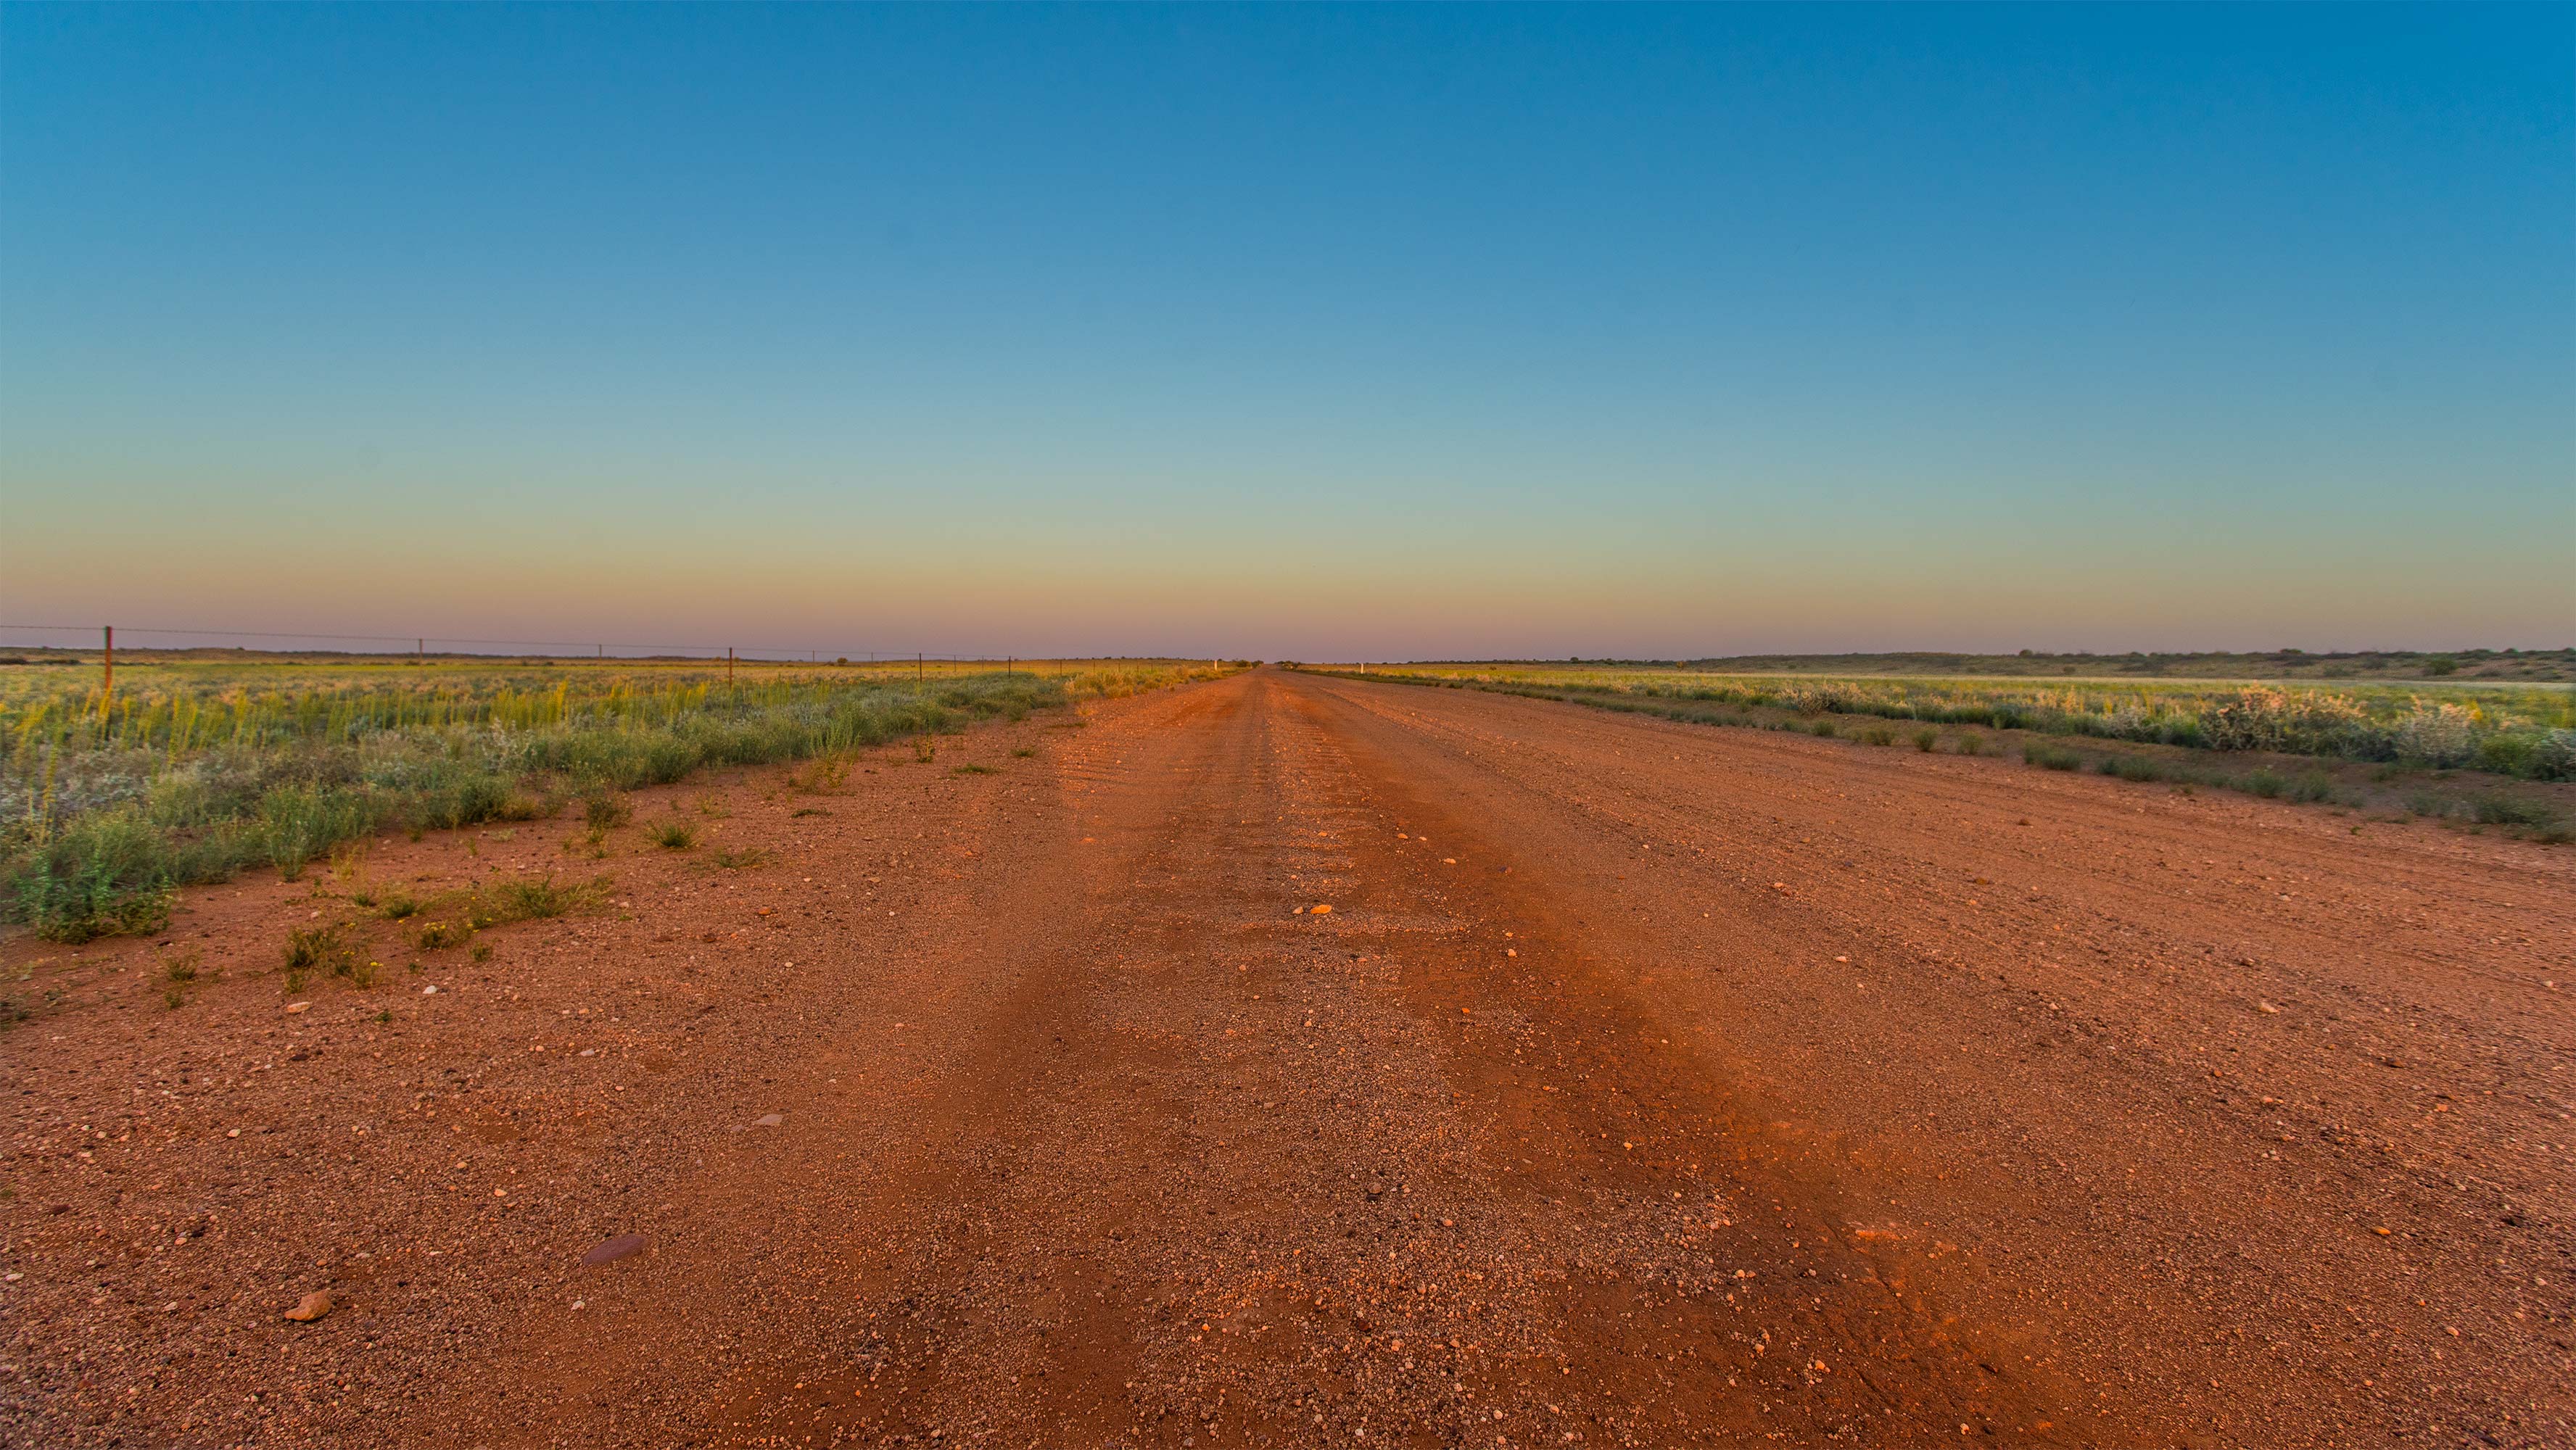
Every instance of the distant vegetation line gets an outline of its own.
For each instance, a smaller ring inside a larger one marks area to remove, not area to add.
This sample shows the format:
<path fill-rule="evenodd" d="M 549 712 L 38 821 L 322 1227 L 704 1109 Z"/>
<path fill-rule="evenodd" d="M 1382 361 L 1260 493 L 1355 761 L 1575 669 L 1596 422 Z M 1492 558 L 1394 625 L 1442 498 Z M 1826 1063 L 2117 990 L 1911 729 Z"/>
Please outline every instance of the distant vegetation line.
<path fill-rule="evenodd" d="M 1730 674 L 1813 674 L 1854 676 L 2147 677 L 2232 680 L 2489 680 L 2532 683 L 2576 682 L 2576 647 L 2552 650 L 2468 649 L 2441 651 L 2365 651 L 2312 653 L 2296 649 L 2255 652 L 2184 651 L 2107 654 L 2022 651 L 2009 654 L 1926 652 L 1749 655 L 1671 660 L 1582 659 L 1552 660 L 1411 661 L 1404 668 L 1564 665 L 1599 669 L 1662 670 Z"/>

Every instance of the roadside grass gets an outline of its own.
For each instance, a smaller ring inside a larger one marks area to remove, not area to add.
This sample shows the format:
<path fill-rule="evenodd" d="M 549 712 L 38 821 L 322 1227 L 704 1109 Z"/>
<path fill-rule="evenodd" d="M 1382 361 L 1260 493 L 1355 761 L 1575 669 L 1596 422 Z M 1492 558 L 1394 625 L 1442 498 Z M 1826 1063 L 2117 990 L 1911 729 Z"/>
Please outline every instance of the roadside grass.
<path fill-rule="evenodd" d="M 1498 664 L 1375 666 L 1362 678 L 1592 698 L 1610 708 L 1696 706 L 1977 727 L 2086 739 L 2469 770 L 2532 780 L 2576 780 L 2576 688 L 2554 683 L 2336 683 L 2332 688 L 2290 687 L 2249 680 L 2092 679 L 2065 683 L 1951 676 L 1725 675 L 1670 668 Z"/>
<path fill-rule="evenodd" d="M 2382 821 L 2414 816 L 2469 830 L 2494 829 L 2543 844 L 2576 843 L 2575 796 L 2547 762 L 2548 732 L 2531 729 L 2464 746 L 2454 737 L 2438 753 L 2461 764 L 2437 767 L 2421 757 L 2375 761 L 2252 748 L 2218 749 L 2207 744 L 2130 739 L 2076 729 L 2064 720 L 2003 709 L 1978 717 L 1976 722 L 2016 742 L 2024 763 L 2044 770 L 2094 773 L 2133 783 L 2166 783 L 2182 795 L 2209 788 L 2347 811 L 2380 811 Z M 1526 677 L 1548 672 L 1509 673 L 1492 678 L 1435 672 L 1416 673 L 1377 666 L 1365 675 L 1334 671 L 1343 678 L 1453 688 L 1475 688 L 1704 724 L 1762 728 L 1876 744 L 1893 743 L 1892 717 L 1874 712 L 1837 715 L 1827 694 L 1793 694 L 1765 706 L 1713 703 L 1683 692 L 1625 693 L 1596 687 L 1546 688 Z M 1926 723 L 1912 733 L 1917 751 L 1933 754 L 1946 738 L 1953 754 L 1986 755 L 1995 745 L 1977 728 L 1945 736 L 1939 725 Z M 2429 716 L 2442 730 L 2469 729 L 2470 711 L 2448 704 Z M 2553 772 L 2545 778 L 2511 779 L 2513 773 L 2535 769 Z M 2513 749 L 2498 748 L 2494 739 L 2520 740 Z M 2485 769 L 2501 762 L 2513 771 Z M 2552 717 L 2545 701 L 2537 715 Z M 2418 716 L 2412 729 L 2429 729 Z"/>
<path fill-rule="evenodd" d="M 685 821 L 675 820 L 661 824 L 653 829 L 653 837 L 657 845 L 666 850 L 675 851 L 687 851 L 696 845 L 696 829 Z"/>
<path fill-rule="evenodd" d="M 252 660 L 119 654 L 115 698 L 101 701 L 94 666 L 68 652 L 34 652 L 39 662 L 0 673 L 0 917 L 64 943 L 162 930 L 181 886 L 217 882 L 262 865 L 294 881 L 313 863 L 383 830 L 409 834 L 550 817 L 579 800 L 593 855 L 632 816 L 623 794 L 716 767 L 815 761 L 804 776 L 829 790 L 850 751 L 912 738 L 922 761 L 935 757 L 930 734 L 1221 674 L 1202 662 L 1134 662 L 917 678 L 891 668 L 745 668 L 738 682 L 701 665 L 384 659 Z M 722 803 L 701 795 L 700 812 L 721 817 Z"/>

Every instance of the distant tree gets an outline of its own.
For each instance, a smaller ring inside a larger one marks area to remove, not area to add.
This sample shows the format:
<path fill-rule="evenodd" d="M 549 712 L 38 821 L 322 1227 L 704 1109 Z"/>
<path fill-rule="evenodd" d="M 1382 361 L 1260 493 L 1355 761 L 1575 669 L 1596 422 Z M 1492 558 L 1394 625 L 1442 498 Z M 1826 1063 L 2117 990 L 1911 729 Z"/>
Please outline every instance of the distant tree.
<path fill-rule="evenodd" d="M 2455 672 L 2458 668 L 2458 662 L 2454 657 L 2447 655 L 2431 656 L 2424 660 L 2423 667 L 2426 674 L 2434 676 L 2446 676 Z"/>

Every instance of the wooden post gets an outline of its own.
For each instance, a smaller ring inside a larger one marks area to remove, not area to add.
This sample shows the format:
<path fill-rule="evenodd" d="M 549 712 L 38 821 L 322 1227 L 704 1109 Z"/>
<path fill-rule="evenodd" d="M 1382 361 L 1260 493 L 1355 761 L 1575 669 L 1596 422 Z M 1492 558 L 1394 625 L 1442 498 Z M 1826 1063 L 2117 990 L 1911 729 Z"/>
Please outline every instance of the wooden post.
<path fill-rule="evenodd" d="M 104 626 L 103 687 L 100 714 L 102 725 L 107 721 L 113 694 L 113 626 Z"/>
<path fill-rule="evenodd" d="M 425 637 L 416 638 L 416 665 L 425 665 Z"/>
<path fill-rule="evenodd" d="M 917 684 L 926 680 L 926 657 L 917 651 Z"/>
<path fill-rule="evenodd" d="M 734 681 L 734 664 L 735 652 L 734 647 L 729 646 L 727 653 L 728 675 L 728 686 L 731 687 Z"/>

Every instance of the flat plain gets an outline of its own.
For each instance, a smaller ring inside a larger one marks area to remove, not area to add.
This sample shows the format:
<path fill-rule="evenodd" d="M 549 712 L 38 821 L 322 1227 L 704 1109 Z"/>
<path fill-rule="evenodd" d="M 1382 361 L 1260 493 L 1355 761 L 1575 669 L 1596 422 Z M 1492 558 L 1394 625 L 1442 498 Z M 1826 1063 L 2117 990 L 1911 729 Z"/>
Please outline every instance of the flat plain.
<path fill-rule="evenodd" d="M 2563 1445 L 2573 1437 L 2576 851 L 2513 833 L 1782 730 L 1728 729 L 1500 694 L 1261 669 L 849 749 L 845 768 L 726 762 L 621 793 L 622 820 L 572 811 L 351 838 L 336 862 L 185 889 L 153 935 L 7 942 L 12 995 L 39 1006 L 7 1033 L 0 1438 L 32 1445 L 1570 1444 Z M 558 878 L 596 888 L 569 907 L 433 944 L 389 900 L 478 901 Z M 284 977 L 293 934 L 343 925 L 368 971 Z"/>

